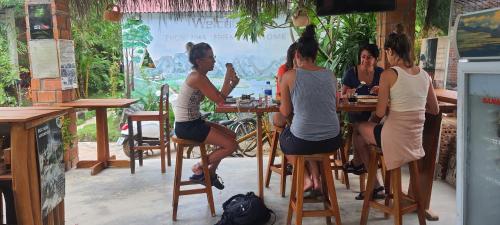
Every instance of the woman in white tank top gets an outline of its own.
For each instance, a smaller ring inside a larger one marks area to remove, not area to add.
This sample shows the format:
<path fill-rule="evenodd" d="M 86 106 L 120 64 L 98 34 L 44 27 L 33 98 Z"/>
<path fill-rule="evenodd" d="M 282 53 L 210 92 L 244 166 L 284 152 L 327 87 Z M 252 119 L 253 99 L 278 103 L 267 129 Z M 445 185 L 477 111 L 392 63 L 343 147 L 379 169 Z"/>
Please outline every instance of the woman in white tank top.
<path fill-rule="evenodd" d="M 368 145 L 377 145 L 382 148 L 384 155 L 384 159 L 388 170 L 395 169 L 406 163 L 419 159 L 425 155 L 422 145 L 422 137 L 423 127 L 425 120 L 425 113 L 437 114 L 439 111 L 437 99 L 432 84 L 431 79 L 427 73 L 413 64 L 411 48 L 411 44 L 407 36 L 403 33 L 402 25 L 398 25 L 397 31 L 390 34 L 386 40 L 384 47 L 388 62 L 392 67 L 384 71 L 381 76 L 379 90 L 378 101 L 375 115 L 367 122 L 361 123 L 358 129 L 361 135 L 358 141 L 366 143 L 365 148 L 359 148 L 358 151 L 361 158 L 366 166 L 369 162 L 369 156 Z M 374 196 L 380 196 L 379 192 L 384 190 L 377 180 L 374 191 Z M 383 125 L 379 123 L 381 118 L 387 116 Z M 363 199 L 362 194 L 356 199 Z"/>
<path fill-rule="evenodd" d="M 239 80 L 231 64 L 226 64 L 227 70 L 224 82 L 220 91 L 216 89 L 207 76 L 207 73 L 213 69 L 215 64 L 215 57 L 211 47 L 205 43 L 200 43 L 196 44 L 188 43 L 186 46 L 189 52 L 189 61 L 193 66 L 193 70 L 187 77 L 181 88 L 174 111 L 176 121 L 175 126 L 175 133 L 177 137 L 196 141 L 214 145 L 220 147 L 208 155 L 209 169 L 211 177 L 212 185 L 219 189 L 223 189 L 224 185 L 220 180 L 215 172 L 221 160 L 230 155 L 237 149 L 236 134 L 227 128 L 218 124 L 209 122 L 201 119 L 200 108 L 200 104 L 205 97 L 217 104 L 223 104 L 225 99 L 239 82 Z M 204 177 L 200 161 L 192 167 L 193 174 L 190 178 L 190 180 L 197 183 L 204 184 Z"/>

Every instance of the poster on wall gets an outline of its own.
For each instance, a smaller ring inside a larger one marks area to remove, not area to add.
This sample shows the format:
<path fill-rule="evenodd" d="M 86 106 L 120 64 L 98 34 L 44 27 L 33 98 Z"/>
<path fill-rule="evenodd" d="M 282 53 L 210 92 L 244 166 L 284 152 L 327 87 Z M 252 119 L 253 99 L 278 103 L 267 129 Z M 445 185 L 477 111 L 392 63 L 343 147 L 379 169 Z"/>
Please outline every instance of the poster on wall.
<path fill-rule="evenodd" d="M 33 4 L 28 6 L 29 17 L 30 31 L 30 35 L 32 40 L 37 39 L 53 39 L 53 31 L 52 16 L 50 8 L 50 4 Z"/>
<path fill-rule="evenodd" d="M 75 59 L 74 42 L 71 40 L 58 40 L 59 48 L 60 73 L 62 85 L 62 90 L 72 89 L 78 87 L 77 76 L 76 64 Z"/>
<path fill-rule="evenodd" d="M 136 46 L 134 53 L 142 52 L 141 58 L 145 58 L 145 52 L 147 51 L 154 64 L 154 68 L 145 67 L 141 68 L 142 62 L 134 64 L 135 76 L 134 84 L 136 91 L 149 90 L 150 82 L 142 80 L 145 74 L 158 83 L 167 82 L 175 93 L 192 69 L 185 46 L 187 42 L 199 43 L 204 42 L 209 44 L 216 56 L 214 69 L 207 74 L 216 87 L 222 86 L 226 68 L 225 63 L 232 63 L 241 80 L 231 95 L 236 96 L 253 93 L 257 96 L 266 85 L 266 81 L 270 81 L 274 88 L 276 74 L 279 66 L 285 63 L 287 48 L 293 43 L 289 28 L 266 29 L 263 37 L 259 37 L 256 43 L 243 38 L 239 40 L 235 37 L 237 20 L 225 17 L 216 18 L 206 13 L 193 13 L 190 17 L 177 20 L 172 19 L 161 14 L 142 14 L 140 23 L 149 26 L 150 33 L 138 35 L 124 23 L 123 30 L 124 41 L 132 42 L 135 40 L 126 40 L 127 37 L 147 36 L 151 34 L 152 40 L 148 45 L 146 50 Z M 278 19 L 278 23 L 285 20 L 284 16 Z M 131 48 L 123 50 L 130 52 Z"/>
<path fill-rule="evenodd" d="M 56 44 L 56 40 L 52 39 L 45 39 L 43 40 L 29 40 L 29 46 L 30 58 L 33 78 L 55 78 L 59 77 L 58 56 Z"/>
<path fill-rule="evenodd" d="M 40 181 L 42 215 L 44 218 L 64 199 L 65 193 L 65 175 L 64 173 L 65 169 L 63 159 L 63 147 L 61 127 L 62 127 L 62 118 L 59 117 L 37 127 L 36 128 L 36 142 L 38 157 Z"/>

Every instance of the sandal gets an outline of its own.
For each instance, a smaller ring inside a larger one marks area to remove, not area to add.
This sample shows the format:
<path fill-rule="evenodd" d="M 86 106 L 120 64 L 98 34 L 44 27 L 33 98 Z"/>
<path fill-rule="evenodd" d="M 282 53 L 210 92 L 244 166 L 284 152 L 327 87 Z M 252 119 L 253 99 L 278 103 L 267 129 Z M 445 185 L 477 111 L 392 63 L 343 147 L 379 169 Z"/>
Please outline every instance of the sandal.
<path fill-rule="evenodd" d="M 366 170 L 363 163 L 357 166 L 354 165 L 353 160 L 352 160 L 347 163 L 343 165 L 344 170 L 348 173 L 352 173 L 356 175 L 360 175 L 368 172 Z"/>
<path fill-rule="evenodd" d="M 385 199 L 385 194 L 383 193 L 378 193 L 384 191 L 384 187 L 383 186 L 379 186 L 381 187 L 376 188 L 373 190 L 372 199 Z M 357 200 L 364 200 L 364 192 L 360 192 L 355 198 Z"/>
<path fill-rule="evenodd" d="M 211 185 L 220 190 L 224 190 L 224 186 L 223 182 L 220 177 L 216 174 L 215 174 L 211 176 Z M 200 173 L 202 174 L 194 174 L 188 179 L 191 181 L 197 184 L 200 184 L 205 186 L 204 173 Z"/>

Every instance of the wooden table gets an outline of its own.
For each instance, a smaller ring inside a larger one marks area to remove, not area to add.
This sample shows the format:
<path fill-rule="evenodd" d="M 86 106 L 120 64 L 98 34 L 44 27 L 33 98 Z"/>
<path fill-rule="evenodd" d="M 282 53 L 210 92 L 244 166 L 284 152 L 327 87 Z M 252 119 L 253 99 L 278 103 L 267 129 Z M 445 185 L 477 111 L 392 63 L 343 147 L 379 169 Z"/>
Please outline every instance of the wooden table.
<path fill-rule="evenodd" d="M 107 119 L 107 108 L 125 108 L 138 101 L 134 99 L 81 99 L 73 101 L 59 104 L 59 106 L 77 108 L 88 108 L 86 109 L 96 110 L 96 128 L 97 150 L 97 160 L 82 160 L 77 163 L 77 168 L 91 168 L 91 175 L 96 175 L 104 169 L 110 167 L 125 168 L 129 168 L 129 160 L 116 160 L 115 156 L 110 157 L 109 148 L 109 141 Z"/>
<path fill-rule="evenodd" d="M 426 211 L 426 218 L 429 220 L 434 221 L 439 219 L 438 215 L 433 212 L 430 208 L 430 202 L 432 191 L 432 187 L 434 179 L 436 161 L 439 144 L 441 128 L 442 113 L 449 113 L 455 111 L 457 106 L 451 103 L 439 101 L 439 105 L 440 111 L 438 115 L 426 114 L 423 135 L 423 147 L 425 152 L 425 156 L 419 160 L 420 181 L 421 199 L 420 201 L 424 204 Z M 369 104 L 365 103 L 349 103 L 345 101 L 338 102 L 337 110 L 345 112 L 376 111 L 376 104 L 374 103 Z M 410 189 L 408 193 L 412 193 Z"/>
<path fill-rule="evenodd" d="M 268 107 L 245 107 L 243 106 L 237 107 L 236 104 L 226 104 L 224 105 L 218 105 L 215 110 L 215 112 L 222 113 L 235 113 L 242 112 L 255 113 L 257 117 L 257 153 L 256 153 L 258 172 L 258 194 L 261 199 L 264 200 L 263 181 L 263 145 L 262 138 L 263 140 L 262 119 L 264 113 L 279 112 L 279 107 L 276 105 Z"/>
<path fill-rule="evenodd" d="M 439 101 L 447 102 L 448 103 L 457 104 L 457 92 L 455 91 L 443 89 L 436 89 L 434 90 Z"/>
<path fill-rule="evenodd" d="M 67 113 L 70 108 L 54 107 L 0 107 L 0 123 L 10 124 L 11 146 L 11 172 L 12 184 L 16 213 L 17 224 L 30 225 L 41 225 L 50 222 L 50 224 L 64 225 L 64 200 L 60 203 L 48 214 L 47 218 L 42 218 L 42 212 L 40 182 L 37 159 L 38 155 L 36 148 L 35 137 L 35 128 L 38 126 Z M 7 179 L 9 175 L 1 177 Z"/>

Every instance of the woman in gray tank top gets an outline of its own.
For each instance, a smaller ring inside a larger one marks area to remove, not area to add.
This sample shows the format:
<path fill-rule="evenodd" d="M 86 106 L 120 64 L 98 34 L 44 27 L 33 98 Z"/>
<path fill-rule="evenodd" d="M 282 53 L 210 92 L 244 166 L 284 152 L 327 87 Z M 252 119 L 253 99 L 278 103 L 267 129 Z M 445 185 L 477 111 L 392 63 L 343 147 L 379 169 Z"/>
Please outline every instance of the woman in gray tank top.
<path fill-rule="evenodd" d="M 336 79 L 332 71 L 315 65 L 315 61 L 319 46 L 315 36 L 314 25 L 308 25 L 298 41 L 298 46 L 295 57 L 299 68 L 287 71 L 283 77 L 280 85 L 281 91 L 281 100 L 280 113 L 284 118 L 289 117 L 293 113 L 293 117 L 291 126 L 285 128 L 281 135 L 279 140 L 282 151 L 286 154 L 288 159 L 292 162 L 295 161 L 293 155 L 304 155 L 333 152 L 341 146 L 341 138 L 338 118 L 336 112 Z M 321 188 L 319 169 L 316 162 L 312 161 L 307 163 L 308 167 L 305 173 L 304 190 L 315 190 L 319 191 Z"/>
<path fill-rule="evenodd" d="M 193 66 L 193 70 L 187 77 L 184 84 L 182 85 L 174 112 L 176 121 L 175 126 L 175 134 L 180 138 L 211 144 L 220 147 L 208 155 L 209 169 L 211 177 L 212 185 L 219 189 L 223 189 L 224 185 L 220 180 L 215 172 L 221 160 L 230 155 L 237 149 L 236 134 L 227 128 L 215 123 L 207 122 L 200 118 L 200 104 L 205 97 L 218 104 L 224 103 L 225 99 L 238 83 L 239 79 L 236 74 L 231 64 L 226 64 L 227 70 L 225 77 L 224 83 L 220 91 L 216 89 L 207 76 L 208 72 L 213 70 L 215 63 L 215 57 L 211 47 L 205 43 L 199 43 L 194 45 L 188 43 L 187 47 L 189 52 L 189 60 Z M 200 161 L 192 167 L 193 174 L 190 178 L 190 180 L 197 183 L 204 184 L 204 177 Z"/>

